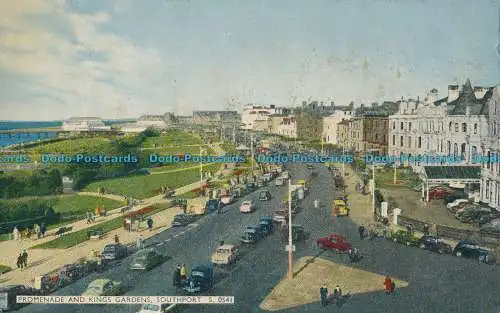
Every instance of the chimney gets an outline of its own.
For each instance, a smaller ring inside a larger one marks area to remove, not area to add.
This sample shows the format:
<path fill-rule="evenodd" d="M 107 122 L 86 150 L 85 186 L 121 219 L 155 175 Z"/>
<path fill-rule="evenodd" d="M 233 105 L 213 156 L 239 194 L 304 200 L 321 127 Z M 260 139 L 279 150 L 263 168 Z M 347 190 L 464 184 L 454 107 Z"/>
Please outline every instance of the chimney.
<path fill-rule="evenodd" d="M 466 116 L 469 117 L 470 115 L 470 107 L 468 104 L 466 107 Z"/>
<path fill-rule="evenodd" d="M 448 88 L 448 97 L 447 101 L 448 103 L 457 99 L 458 99 L 459 95 L 459 86 L 457 85 L 449 85 Z"/>

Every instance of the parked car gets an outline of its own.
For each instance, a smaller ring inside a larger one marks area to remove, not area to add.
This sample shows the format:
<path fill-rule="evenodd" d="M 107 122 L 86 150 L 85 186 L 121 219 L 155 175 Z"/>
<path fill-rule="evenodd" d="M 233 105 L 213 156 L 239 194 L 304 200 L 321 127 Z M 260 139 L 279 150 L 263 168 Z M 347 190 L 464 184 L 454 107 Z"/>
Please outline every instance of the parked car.
<path fill-rule="evenodd" d="M 179 214 L 175 215 L 173 220 L 172 222 L 172 226 L 174 227 L 185 226 L 189 225 L 192 221 L 192 217 L 190 215 L 186 214 Z"/>
<path fill-rule="evenodd" d="M 443 240 L 435 236 L 427 236 L 427 235 L 420 238 L 420 240 L 419 247 L 423 249 L 424 249 L 441 254 L 451 254 L 453 250 L 451 246 L 443 241 Z"/>
<path fill-rule="evenodd" d="M 491 210 L 487 208 L 482 208 L 478 207 L 480 208 L 472 208 L 458 212 L 456 214 L 457 219 L 464 223 L 470 223 L 480 218 L 481 215 L 488 214 L 492 211 Z"/>
<path fill-rule="evenodd" d="M 268 183 L 269 182 L 273 179 L 273 177 L 271 173 L 267 173 L 261 176 L 261 178 L 262 178 L 264 182 Z"/>
<path fill-rule="evenodd" d="M 482 215 L 475 221 L 476 225 L 480 227 L 484 225 L 489 223 L 494 220 L 500 218 L 500 214 L 496 213 L 497 212 L 493 212 L 491 213 Z"/>
<path fill-rule="evenodd" d="M 378 238 L 382 237 L 386 238 L 389 234 L 388 233 L 388 228 L 387 226 L 380 222 L 374 222 L 369 224 L 368 224 L 366 228 L 367 234 L 370 238 Z"/>
<path fill-rule="evenodd" d="M 231 264 L 235 262 L 239 256 L 239 251 L 237 247 L 233 245 L 229 245 L 225 245 L 219 246 L 213 254 L 212 253 L 211 260 L 214 266 L 215 265 L 227 265 Z"/>
<path fill-rule="evenodd" d="M 81 296 L 114 296 L 121 295 L 123 292 L 121 286 L 121 282 L 115 281 L 108 279 L 96 279 L 89 284 L 86 290 Z"/>
<path fill-rule="evenodd" d="M 257 187 L 260 188 L 266 186 L 266 182 L 262 177 L 258 179 L 257 180 Z"/>
<path fill-rule="evenodd" d="M 270 235 L 273 231 L 273 225 L 274 227 L 272 220 L 264 219 L 260 219 L 259 222 L 260 229 L 264 236 L 265 235 Z"/>
<path fill-rule="evenodd" d="M 255 207 L 252 202 L 253 201 L 243 201 L 240 207 L 240 212 L 243 213 L 250 213 L 254 211 L 255 211 Z"/>
<path fill-rule="evenodd" d="M 146 248 L 148 249 L 143 249 L 138 252 L 133 258 L 131 264 L 130 269 L 135 270 L 149 270 L 153 268 L 162 263 L 165 257 L 157 248 Z"/>
<path fill-rule="evenodd" d="M 348 251 L 353 248 L 351 244 L 347 242 L 347 239 L 343 236 L 336 234 L 329 234 L 328 236 L 321 238 L 319 238 L 316 242 L 318 247 L 322 249 L 329 250 L 333 250 L 337 252 L 342 253 L 348 252 Z"/>
<path fill-rule="evenodd" d="M 287 180 L 291 177 L 290 176 L 288 171 L 284 171 L 281 173 L 281 177 L 286 180 Z"/>
<path fill-rule="evenodd" d="M 464 241 L 460 241 L 457 245 L 453 250 L 453 254 L 459 257 L 463 257 L 468 258 L 479 260 L 480 262 L 487 263 L 494 263 L 495 259 L 494 255 L 489 250 L 482 248 L 477 245 L 470 242 Z"/>
<path fill-rule="evenodd" d="M 214 212 L 216 211 L 223 205 L 220 200 L 216 199 L 209 199 L 206 203 L 205 208 L 206 212 Z"/>
<path fill-rule="evenodd" d="M 451 194 L 448 190 L 442 187 L 436 187 L 429 190 L 429 198 L 430 200 L 443 199 L 447 196 Z"/>
<path fill-rule="evenodd" d="M 462 199 L 467 199 L 468 197 L 468 195 L 463 192 L 457 192 L 450 194 L 444 197 L 444 203 L 447 204 L 454 202 L 455 200 Z"/>
<path fill-rule="evenodd" d="M 285 183 L 285 179 L 281 177 L 277 177 L 275 181 L 275 186 L 283 186 Z"/>
<path fill-rule="evenodd" d="M 302 241 L 306 239 L 307 235 L 303 226 L 295 224 L 293 225 L 292 226 L 292 241 L 294 242 L 298 242 Z M 283 243 L 288 243 L 289 237 L 289 230 L 288 228 L 284 228 L 281 233 L 281 238 Z"/>
<path fill-rule="evenodd" d="M 220 197 L 221 204 L 228 205 L 236 201 L 236 197 L 235 196 L 231 194 L 227 194 Z"/>
<path fill-rule="evenodd" d="M 420 238 L 409 232 L 405 230 L 399 230 L 395 232 L 393 232 L 388 236 L 388 240 L 390 240 L 396 243 L 404 244 L 407 246 L 419 246 L 420 244 Z"/>
<path fill-rule="evenodd" d="M 250 226 L 246 228 L 245 229 L 241 237 L 241 242 L 245 244 L 254 244 L 261 240 L 263 236 L 263 235 L 261 231 L 260 226 Z"/>
<path fill-rule="evenodd" d="M 486 224 L 484 224 L 481 228 L 481 230 L 485 231 L 494 232 L 500 232 L 500 219 L 495 219 Z"/>
<path fill-rule="evenodd" d="M 208 290 L 212 288 L 214 283 L 214 270 L 212 266 L 208 265 L 200 265 L 193 268 L 184 286 L 183 290 L 190 294 L 200 293 Z"/>
<path fill-rule="evenodd" d="M 456 199 L 456 200 L 452 202 L 447 204 L 447 208 L 452 208 L 461 204 L 466 203 L 470 200 L 466 199 Z"/>
<path fill-rule="evenodd" d="M 280 209 L 275 211 L 272 218 L 274 222 L 279 223 L 287 223 L 287 222 L 289 218 L 289 213 L 288 209 Z M 296 213 L 292 208 L 292 219 Z"/>
<path fill-rule="evenodd" d="M 125 257 L 127 254 L 127 247 L 122 244 L 116 243 L 114 244 L 109 244 L 105 246 L 102 253 L 101 254 L 103 259 L 108 261 L 115 260 Z"/>
<path fill-rule="evenodd" d="M 18 296 L 26 296 L 39 295 L 39 293 L 36 289 L 22 285 L 9 285 L 0 287 L 0 311 L 5 311 L 19 309 L 27 304 L 17 303 L 16 298 Z"/>
<path fill-rule="evenodd" d="M 264 189 L 266 190 L 261 190 L 259 194 L 259 200 L 262 201 L 267 201 L 271 199 L 271 195 L 269 191 L 270 190 Z"/>

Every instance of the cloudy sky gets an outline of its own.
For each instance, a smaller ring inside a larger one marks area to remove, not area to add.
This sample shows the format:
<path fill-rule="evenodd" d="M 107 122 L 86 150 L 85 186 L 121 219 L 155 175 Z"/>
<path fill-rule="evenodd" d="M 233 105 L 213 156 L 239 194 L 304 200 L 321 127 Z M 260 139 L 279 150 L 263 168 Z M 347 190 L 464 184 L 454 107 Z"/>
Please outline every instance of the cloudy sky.
<path fill-rule="evenodd" d="M 213 109 L 240 108 L 247 103 L 292 105 L 308 99 L 346 104 L 352 100 L 358 103 L 398 99 L 402 96 L 424 96 L 425 91 L 435 87 L 444 95 L 448 84 L 464 82 L 468 76 L 474 85 L 495 86 L 499 81 L 499 56 L 497 52 L 499 21 L 498 1 L 492 0 L 365 1 L 361 0 L 157 0 L 140 1 L 128 0 L 5 0 L 0 2 L 0 120 L 51 120 L 77 116 L 99 116 L 105 118 L 133 117 L 144 113 L 159 114 L 169 111 L 179 114 L 190 114 L 193 109 Z"/>

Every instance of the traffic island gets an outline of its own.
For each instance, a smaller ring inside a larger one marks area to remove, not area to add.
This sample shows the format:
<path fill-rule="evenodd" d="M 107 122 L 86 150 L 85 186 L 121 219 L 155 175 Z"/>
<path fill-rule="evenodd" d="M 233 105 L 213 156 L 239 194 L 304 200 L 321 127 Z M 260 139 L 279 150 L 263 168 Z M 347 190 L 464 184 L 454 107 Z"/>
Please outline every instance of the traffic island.
<path fill-rule="evenodd" d="M 291 280 L 285 277 L 278 284 L 264 300 L 260 305 L 261 309 L 269 311 L 275 311 L 288 309 L 313 303 L 320 301 L 319 290 L 322 284 L 326 285 L 330 294 L 338 284 L 345 295 L 348 294 L 352 297 L 362 293 L 381 292 L 384 290 L 384 284 L 385 276 L 360 269 L 347 266 L 316 257 L 309 256 L 301 258 L 295 265 L 294 268 L 295 277 Z M 391 277 L 395 282 L 396 288 L 403 288 L 408 286 L 407 282 Z"/>

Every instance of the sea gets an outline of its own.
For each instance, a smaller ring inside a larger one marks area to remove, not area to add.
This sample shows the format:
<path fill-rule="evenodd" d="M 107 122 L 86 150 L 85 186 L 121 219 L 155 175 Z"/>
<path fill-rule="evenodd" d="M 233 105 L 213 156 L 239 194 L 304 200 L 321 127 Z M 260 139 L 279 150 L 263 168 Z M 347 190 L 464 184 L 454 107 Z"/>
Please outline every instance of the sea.
<path fill-rule="evenodd" d="M 43 139 L 57 138 L 56 132 L 37 132 L 36 129 L 39 128 L 47 128 L 58 127 L 62 126 L 63 122 L 61 121 L 0 121 L 0 131 L 4 130 L 27 129 L 33 129 L 33 132 L 25 133 L 0 133 L 0 147 L 4 147 L 15 144 L 23 143 L 27 143 Z M 110 125 L 114 124 L 119 123 L 129 122 L 131 120 L 104 120 L 104 125 Z"/>

